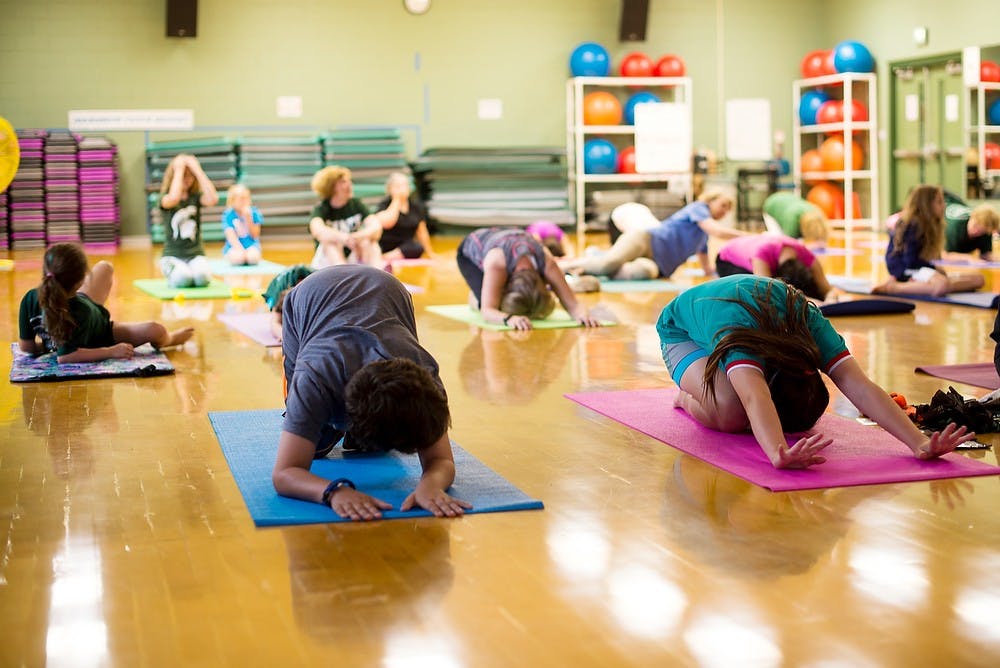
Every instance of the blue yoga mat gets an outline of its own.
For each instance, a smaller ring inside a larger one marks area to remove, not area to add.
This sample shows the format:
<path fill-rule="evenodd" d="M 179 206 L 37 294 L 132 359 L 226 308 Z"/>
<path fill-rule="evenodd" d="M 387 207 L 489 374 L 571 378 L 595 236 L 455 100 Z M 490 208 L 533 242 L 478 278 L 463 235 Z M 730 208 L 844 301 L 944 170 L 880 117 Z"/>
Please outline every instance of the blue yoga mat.
<path fill-rule="evenodd" d="M 211 258 L 209 261 L 211 274 L 219 276 L 232 275 L 275 275 L 280 273 L 286 269 L 285 265 L 276 263 L 262 259 L 258 264 L 237 266 L 231 265 L 225 258 Z"/>
<path fill-rule="evenodd" d="M 279 496 L 272 486 L 271 475 L 283 418 L 280 410 L 210 412 L 209 417 L 221 447 L 256 526 L 271 526 L 352 521 L 338 517 L 331 508 L 318 504 Z M 314 461 L 311 472 L 329 479 L 344 477 L 353 481 L 358 489 L 398 507 L 416 486 L 422 473 L 417 456 L 398 453 L 347 453 L 337 447 L 328 458 Z M 474 507 L 465 513 L 476 513 L 539 509 L 543 508 L 542 502 L 531 498 L 453 442 L 457 481 L 448 491 L 455 497 L 472 503 Z M 433 515 L 421 508 L 405 512 L 391 510 L 382 512 L 385 519 L 424 517 Z"/>
<path fill-rule="evenodd" d="M 990 292 L 955 292 L 942 297 L 934 297 L 929 295 L 897 294 L 888 296 L 898 299 L 956 304 L 988 309 L 996 309 L 1000 300 L 1000 295 Z M 839 276 L 828 276 L 828 280 L 831 285 L 847 292 L 859 294 L 871 294 L 872 284 L 864 279 Z"/>

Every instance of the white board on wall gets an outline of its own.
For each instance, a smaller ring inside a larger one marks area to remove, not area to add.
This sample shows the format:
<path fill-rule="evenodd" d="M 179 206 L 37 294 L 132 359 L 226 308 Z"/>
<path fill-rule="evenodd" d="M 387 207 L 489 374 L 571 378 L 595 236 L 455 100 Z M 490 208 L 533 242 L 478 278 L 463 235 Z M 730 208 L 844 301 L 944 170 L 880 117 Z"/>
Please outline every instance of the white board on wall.
<path fill-rule="evenodd" d="M 692 150 L 692 136 L 689 107 L 685 104 L 671 103 L 649 103 L 636 105 L 634 113 L 636 172 L 641 174 L 679 172 L 687 172 L 691 170 Z"/>
<path fill-rule="evenodd" d="M 726 156 L 728 160 L 745 161 L 754 161 L 769 160 L 774 156 L 771 144 L 771 119 L 770 102 L 766 99 L 732 99 L 726 101 Z"/>

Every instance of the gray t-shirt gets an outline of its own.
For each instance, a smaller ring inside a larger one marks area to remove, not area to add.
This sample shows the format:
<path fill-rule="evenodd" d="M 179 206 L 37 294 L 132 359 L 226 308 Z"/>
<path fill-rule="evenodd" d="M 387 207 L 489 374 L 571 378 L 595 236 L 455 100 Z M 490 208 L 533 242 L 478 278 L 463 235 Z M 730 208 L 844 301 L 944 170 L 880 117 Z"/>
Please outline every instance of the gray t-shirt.
<path fill-rule="evenodd" d="M 284 370 L 287 383 L 286 414 L 283 429 L 316 443 L 324 423 L 342 431 L 346 429 L 345 388 L 353 375 L 369 362 L 406 357 L 427 369 L 442 388 L 437 361 L 418 343 L 411 297 L 399 280 L 383 270 L 361 265 L 339 265 L 315 272 L 296 286 L 287 296 L 283 309 L 283 336 Z"/>

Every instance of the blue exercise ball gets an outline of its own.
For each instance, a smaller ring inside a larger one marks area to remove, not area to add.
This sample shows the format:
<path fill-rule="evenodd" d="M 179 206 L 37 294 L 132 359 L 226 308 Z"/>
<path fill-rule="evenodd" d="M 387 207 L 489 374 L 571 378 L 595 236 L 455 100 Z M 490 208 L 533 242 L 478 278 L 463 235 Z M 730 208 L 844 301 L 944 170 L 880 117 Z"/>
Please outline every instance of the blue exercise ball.
<path fill-rule="evenodd" d="M 803 94 L 800 100 L 799 109 L 799 117 L 802 125 L 812 125 L 816 124 L 816 116 L 820 106 L 830 99 L 825 93 L 819 90 L 810 90 Z"/>
<path fill-rule="evenodd" d="M 988 113 L 988 123 L 991 125 L 1000 125 L 1000 97 L 989 106 Z"/>
<path fill-rule="evenodd" d="M 615 174 L 617 167 L 617 151 L 615 147 L 610 141 L 603 139 L 592 139 L 585 142 L 583 151 L 584 157 L 584 170 L 586 174 Z"/>
<path fill-rule="evenodd" d="M 859 42 L 851 40 L 845 40 L 835 46 L 833 59 L 836 72 L 841 73 L 851 72 L 860 73 L 875 72 L 874 58 L 866 46 Z"/>
<path fill-rule="evenodd" d="M 657 103 L 661 102 L 660 98 L 656 95 L 650 92 L 643 91 L 634 94 L 628 98 L 624 107 L 624 122 L 628 125 L 634 125 L 634 121 L 635 107 L 640 104 L 653 103 Z"/>
<path fill-rule="evenodd" d="M 584 42 L 575 48 L 570 57 L 569 65 L 573 76 L 606 76 L 610 73 L 611 61 L 608 51 L 602 45 L 592 42 Z"/>

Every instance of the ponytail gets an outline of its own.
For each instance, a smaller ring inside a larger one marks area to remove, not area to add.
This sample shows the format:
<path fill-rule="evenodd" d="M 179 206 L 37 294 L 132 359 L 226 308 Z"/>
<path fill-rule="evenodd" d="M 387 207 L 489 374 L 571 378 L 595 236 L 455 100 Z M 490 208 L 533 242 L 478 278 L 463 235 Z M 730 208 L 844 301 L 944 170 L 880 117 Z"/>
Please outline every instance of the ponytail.
<path fill-rule="evenodd" d="M 55 342 L 60 345 L 68 341 L 76 326 L 69 309 L 69 301 L 87 274 L 87 259 L 81 248 L 76 244 L 60 243 L 52 246 L 45 254 L 43 262 L 43 277 L 38 289 L 39 303 L 43 312 L 44 327 Z"/>

